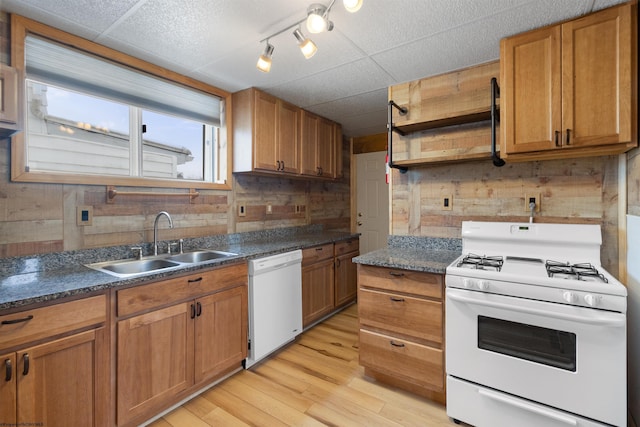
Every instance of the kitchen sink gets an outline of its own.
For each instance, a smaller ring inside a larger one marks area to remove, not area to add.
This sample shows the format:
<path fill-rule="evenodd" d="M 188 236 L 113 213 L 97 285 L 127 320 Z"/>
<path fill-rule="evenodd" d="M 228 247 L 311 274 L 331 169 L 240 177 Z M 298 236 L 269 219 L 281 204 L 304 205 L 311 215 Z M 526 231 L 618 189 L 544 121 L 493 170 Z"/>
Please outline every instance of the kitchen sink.
<path fill-rule="evenodd" d="M 238 254 L 233 253 L 218 251 L 198 250 L 200 251 L 187 252 L 170 256 L 166 259 L 183 263 L 200 263 L 212 260 L 234 256 Z"/>
<path fill-rule="evenodd" d="M 127 278 L 164 271 L 173 270 L 191 265 L 195 265 L 204 263 L 215 260 L 236 256 L 239 254 L 227 252 L 211 250 L 198 250 L 174 255 L 164 254 L 136 260 L 124 260 L 110 261 L 88 264 L 87 267 L 118 277 Z"/>

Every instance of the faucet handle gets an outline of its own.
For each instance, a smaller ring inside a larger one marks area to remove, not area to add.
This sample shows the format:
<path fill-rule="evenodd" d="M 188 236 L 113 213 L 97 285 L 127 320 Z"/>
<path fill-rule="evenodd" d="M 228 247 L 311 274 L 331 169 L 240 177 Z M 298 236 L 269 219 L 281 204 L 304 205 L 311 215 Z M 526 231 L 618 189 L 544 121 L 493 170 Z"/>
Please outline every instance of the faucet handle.
<path fill-rule="evenodd" d="M 179 240 L 179 253 L 182 254 L 183 252 L 183 246 L 184 240 L 185 239 L 181 238 Z"/>
<path fill-rule="evenodd" d="M 142 247 L 136 246 L 137 247 L 132 247 L 130 248 L 134 253 L 134 257 L 135 255 L 136 259 L 141 259 L 142 257 Z"/>

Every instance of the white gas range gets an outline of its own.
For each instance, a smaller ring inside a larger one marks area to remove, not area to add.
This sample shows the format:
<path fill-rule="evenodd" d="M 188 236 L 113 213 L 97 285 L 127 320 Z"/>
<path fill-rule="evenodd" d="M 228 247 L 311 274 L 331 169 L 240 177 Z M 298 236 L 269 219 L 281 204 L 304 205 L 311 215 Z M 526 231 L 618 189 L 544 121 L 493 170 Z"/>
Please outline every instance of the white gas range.
<path fill-rule="evenodd" d="M 446 328 L 447 412 L 450 417 L 478 426 L 626 426 L 626 288 L 600 265 L 601 231 L 598 225 L 479 222 L 462 223 L 463 255 L 451 264 L 446 270 Z"/>

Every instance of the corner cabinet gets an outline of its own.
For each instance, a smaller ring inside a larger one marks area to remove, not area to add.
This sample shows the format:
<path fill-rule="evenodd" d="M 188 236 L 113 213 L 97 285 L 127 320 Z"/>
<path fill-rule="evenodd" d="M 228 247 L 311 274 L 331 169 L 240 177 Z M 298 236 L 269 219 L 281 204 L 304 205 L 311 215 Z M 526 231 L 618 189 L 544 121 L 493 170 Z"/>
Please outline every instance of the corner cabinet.
<path fill-rule="evenodd" d="M 501 43 L 501 152 L 506 160 L 537 160 L 623 153 L 637 146 L 637 54 L 637 3 L 628 3 L 587 15 L 581 18 L 504 39 Z"/>
<path fill-rule="evenodd" d="M 247 353 L 247 263 L 242 263 L 126 289 L 116 291 L 117 322 L 116 335 L 117 425 L 136 425 L 214 381 L 239 368 Z"/>
<path fill-rule="evenodd" d="M 290 177 L 313 177 L 334 179 L 342 176 L 341 166 L 343 161 L 336 156 L 341 156 L 342 140 L 341 128 L 338 124 L 308 112 L 253 87 L 233 94 L 232 108 L 234 157 L 233 173 L 244 173 L 272 174 Z"/>
<path fill-rule="evenodd" d="M 0 316 L 0 362 L 2 366 L 3 378 L 0 384 L 0 421 L 6 425 L 91 426 L 108 425 L 108 407 L 109 395 L 107 335 L 105 325 L 107 317 L 107 300 L 105 294 L 83 299 L 35 309 L 13 314 Z"/>
<path fill-rule="evenodd" d="M 442 275 L 358 264 L 358 313 L 360 325 L 359 335 L 360 341 L 359 362 L 365 369 L 365 374 L 378 380 L 421 395 L 442 403 L 445 401 L 444 302 L 443 295 L 444 279 Z"/>

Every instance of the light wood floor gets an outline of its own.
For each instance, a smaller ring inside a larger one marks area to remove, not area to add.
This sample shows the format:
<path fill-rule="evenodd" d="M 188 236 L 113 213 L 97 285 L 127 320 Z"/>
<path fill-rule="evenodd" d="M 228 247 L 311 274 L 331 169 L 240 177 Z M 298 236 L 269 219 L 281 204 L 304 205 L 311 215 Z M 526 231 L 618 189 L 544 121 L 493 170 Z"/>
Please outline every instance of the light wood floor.
<path fill-rule="evenodd" d="M 302 334 L 295 342 L 262 363 L 233 376 L 152 423 L 151 427 L 269 426 L 455 426 L 446 415 L 444 407 L 420 397 L 373 381 L 364 377 L 362 368 L 358 363 L 358 331 L 357 309 L 354 305 Z"/>

